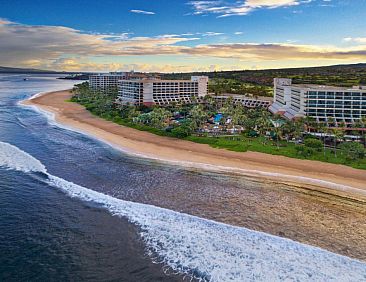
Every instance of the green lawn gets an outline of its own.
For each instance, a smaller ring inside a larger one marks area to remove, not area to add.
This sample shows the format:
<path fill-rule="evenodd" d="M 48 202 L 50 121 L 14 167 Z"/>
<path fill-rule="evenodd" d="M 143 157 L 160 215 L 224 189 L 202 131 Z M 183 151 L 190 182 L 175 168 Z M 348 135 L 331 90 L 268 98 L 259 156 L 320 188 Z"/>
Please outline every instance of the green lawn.
<path fill-rule="evenodd" d="M 280 142 L 280 148 L 278 149 L 275 142 L 267 140 L 265 141 L 263 137 L 251 138 L 242 136 L 238 137 L 201 137 L 191 136 L 186 138 L 187 140 L 198 143 L 210 145 L 212 147 L 226 149 L 233 151 L 240 152 L 250 151 L 259 152 L 275 155 L 280 155 L 293 158 L 302 159 L 314 160 L 338 164 L 342 164 L 360 169 L 366 169 L 366 160 L 365 158 L 359 161 L 347 161 L 341 152 L 337 152 L 338 156 L 335 158 L 333 150 L 327 148 L 324 156 L 324 151 L 314 153 L 313 155 L 305 157 L 300 155 L 296 149 L 296 147 L 304 145 L 297 145 L 293 143 L 288 143 L 284 141 Z"/>
<path fill-rule="evenodd" d="M 265 153 L 275 155 L 280 155 L 292 158 L 314 160 L 345 165 L 360 169 L 366 169 L 366 160 L 365 158 L 359 161 L 353 161 L 353 162 L 346 160 L 344 156 L 339 151 L 337 157 L 334 156 L 333 150 L 327 148 L 324 155 L 324 151 L 314 153 L 313 155 L 305 157 L 300 155 L 296 149 L 296 147 L 304 145 L 297 145 L 293 143 L 289 143 L 285 141 L 281 141 L 278 149 L 276 142 L 270 140 L 266 140 L 262 137 L 252 138 L 240 135 L 242 136 L 224 137 L 212 137 L 190 136 L 183 139 L 202 144 L 207 144 L 214 148 L 226 149 L 231 151 L 240 152 L 244 152 L 249 151 Z M 144 125 L 136 124 L 125 119 L 119 119 L 117 120 L 109 118 L 105 118 L 108 120 L 113 121 L 121 125 L 127 126 L 142 131 L 146 131 L 161 136 L 175 137 L 171 133 L 158 129 Z"/>
<path fill-rule="evenodd" d="M 183 139 L 198 143 L 211 145 L 211 147 L 225 149 L 238 152 L 244 152 L 249 151 L 260 152 L 275 155 L 280 155 L 300 159 L 316 160 L 331 163 L 345 165 L 360 169 L 366 169 L 366 157 L 358 161 L 348 161 L 339 151 L 337 157 L 335 157 L 333 151 L 330 149 L 326 149 L 326 153 L 314 151 L 312 155 L 306 157 L 299 154 L 299 152 L 295 149 L 302 145 L 297 145 L 283 141 L 280 142 L 280 146 L 278 149 L 275 142 L 270 140 L 266 140 L 262 137 L 252 138 L 243 135 L 235 137 L 206 137 L 190 136 Z M 120 117 L 115 115 L 115 113 L 98 115 L 92 106 L 96 106 L 94 104 L 83 104 L 95 115 L 118 124 L 136 129 L 142 131 L 146 131 L 161 136 L 174 137 L 172 133 L 145 125 L 133 123 L 130 119 L 123 119 Z M 72 99 L 67 102 L 73 102 Z"/>

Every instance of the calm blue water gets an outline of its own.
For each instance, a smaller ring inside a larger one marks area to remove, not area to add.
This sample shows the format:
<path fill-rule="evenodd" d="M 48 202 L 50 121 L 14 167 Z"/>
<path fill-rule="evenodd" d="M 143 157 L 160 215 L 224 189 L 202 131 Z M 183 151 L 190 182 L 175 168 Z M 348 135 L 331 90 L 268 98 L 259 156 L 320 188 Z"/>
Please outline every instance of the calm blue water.
<path fill-rule="evenodd" d="M 111 216 L 108 212 L 68 197 L 60 191 L 24 173 L 13 171 L 0 167 L 0 281 L 47 281 L 51 280 L 66 281 L 92 280 L 147 281 L 171 281 L 179 278 L 164 275 L 161 265 L 153 264 L 151 260 L 145 253 L 144 246 L 137 236 L 136 228 L 124 219 Z M 38 92 L 71 88 L 74 82 L 55 79 L 55 76 L 29 76 L 29 81 L 23 81 L 24 75 L 0 75 L 0 141 L 13 144 L 43 162 L 50 173 L 90 187 L 97 187 L 102 190 L 106 187 L 109 189 L 118 186 L 126 198 L 141 193 L 124 183 L 123 174 L 138 174 L 140 170 L 139 166 L 108 148 L 83 136 L 48 124 L 46 118 L 34 111 L 17 106 L 17 102 Z"/>
<path fill-rule="evenodd" d="M 288 278 L 304 281 L 322 281 L 339 278 L 351 281 L 366 281 L 366 267 L 363 263 L 294 242 L 241 228 L 202 219 L 207 218 L 264 231 L 270 230 L 272 234 L 291 232 L 300 238 L 319 239 L 322 235 L 321 229 L 329 222 L 344 224 L 344 233 L 360 226 L 363 217 L 354 213 L 344 216 L 344 208 L 337 210 L 332 203 L 329 207 L 319 203 L 309 202 L 297 193 L 282 190 L 273 183 L 263 183 L 248 179 L 230 177 L 164 165 L 154 161 L 137 159 L 123 154 L 102 143 L 80 134 L 56 126 L 44 116 L 31 109 L 18 106 L 17 102 L 39 92 L 72 88 L 73 81 L 56 80 L 54 76 L 29 76 L 29 81 L 23 81 L 24 75 L 0 75 L 0 281 L 182 281 L 185 273 L 201 278 L 219 281 L 279 281 Z M 299 218 L 310 206 L 314 219 L 314 234 L 302 234 L 308 225 L 303 226 Z M 347 233 L 348 241 L 360 242 L 360 238 Z M 174 212 L 172 210 L 196 215 L 200 218 Z M 326 238 L 325 242 L 333 247 L 334 242 Z M 286 215 L 286 223 L 281 222 Z M 296 230 L 289 228 L 298 225 Z M 294 206 L 304 208 L 296 210 Z"/>

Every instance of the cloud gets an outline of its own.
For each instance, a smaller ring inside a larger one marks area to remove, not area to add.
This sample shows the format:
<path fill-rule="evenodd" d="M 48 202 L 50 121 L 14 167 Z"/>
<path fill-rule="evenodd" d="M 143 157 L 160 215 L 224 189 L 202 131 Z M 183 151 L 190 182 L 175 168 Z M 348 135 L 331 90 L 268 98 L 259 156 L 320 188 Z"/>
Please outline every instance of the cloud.
<path fill-rule="evenodd" d="M 347 42 L 351 42 L 358 43 L 366 44 L 366 37 L 358 37 L 354 38 L 352 37 L 349 37 L 342 39 Z"/>
<path fill-rule="evenodd" d="M 190 1 L 188 4 L 192 6 L 194 10 L 194 14 L 198 15 L 203 14 L 217 14 L 218 17 L 239 16 L 246 15 L 253 11 L 257 9 L 272 9 L 282 7 L 296 6 L 305 3 L 309 3 L 313 0 L 244 0 L 231 2 L 225 1 L 200 1 Z"/>
<path fill-rule="evenodd" d="M 108 71 L 128 71 L 153 72 L 163 72 L 167 73 L 176 72 L 205 71 L 213 71 L 219 69 L 219 66 L 213 65 L 205 66 L 194 64 L 183 65 L 175 64 L 141 64 L 139 63 L 135 64 L 113 63 L 98 63 L 90 61 L 79 61 L 79 58 L 66 58 L 55 61 L 52 65 L 55 69 L 56 67 L 65 71 L 76 72 L 81 70 L 94 72 L 95 71 L 99 71 L 103 72 Z"/>
<path fill-rule="evenodd" d="M 6 19 L 0 18 L 0 25 L 10 24 L 14 23 Z"/>
<path fill-rule="evenodd" d="M 62 57 L 69 56 L 82 56 L 86 57 L 95 56 L 112 56 L 125 55 L 137 53 L 154 53 L 160 48 L 162 53 L 173 53 L 174 44 L 194 40 L 198 38 L 173 36 L 165 35 L 153 37 L 131 37 L 127 34 L 87 34 L 75 29 L 59 26 L 34 26 L 11 23 L 7 21 L 1 20 L 0 25 L 0 61 L 2 65 L 12 65 L 16 64 L 23 65 L 29 62 L 41 61 L 46 65 Z"/>
<path fill-rule="evenodd" d="M 329 46 L 300 45 L 284 43 L 268 43 L 264 44 L 252 43 L 234 43 L 232 44 L 222 44 L 200 45 L 194 47 L 183 51 L 184 53 L 194 55 L 237 59 L 249 61 L 263 61 L 286 60 L 316 60 L 320 59 L 333 60 L 360 59 L 366 59 L 366 46 L 358 46 L 350 48 L 340 48 Z"/>
<path fill-rule="evenodd" d="M 196 34 L 200 34 L 205 37 L 208 36 L 208 37 L 213 36 L 225 35 L 223 34 L 225 33 L 215 32 L 206 32 L 202 33 L 198 33 Z"/>
<path fill-rule="evenodd" d="M 134 13 L 148 15 L 155 15 L 155 12 L 140 10 L 130 10 L 131 13 Z"/>
<path fill-rule="evenodd" d="M 178 71 L 182 69 L 188 69 L 187 65 L 191 65 L 195 69 L 199 69 L 196 59 L 209 59 L 211 64 L 219 59 L 223 62 L 235 61 L 253 64 L 269 64 L 277 61 L 279 65 L 284 61 L 309 62 L 313 61 L 332 62 L 343 62 L 366 59 L 366 41 L 362 38 L 350 38 L 345 40 L 355 42 L 351 47 L 321 46 L 311 45 L 300 45 L 295 42 L 281 43 L 237 43 L 215 44 L 191 44 L 199 39 L 190 33 L 185 35 L 179 34 L 169 34 L 151 37 L 131 37 L 131 34 L 95 34 L 85 33 L 75 29 L 59 26 L 38 26 L 24 25 L 0 20 L 0 65 L 22 67 L 34 67 L 61 70 L 106 70 L 121 66 L 120 64 L 102 63 L 106 61 L 120 61 L 124 58 L 128 58 L 131 62 L 135 57 L 141 60 L 141 56 L 150 56 L 152 66 L 144 65 L 139 65 L 141 69 L 161 70 L 163 66 L 159 62 L 163 62 L 162 57 L 168 55 L 173 57 L 171 70 Z M 184 67 L 173 64 L 180 59 L 188 63 Z M 184 43 L 192 42 L 188 45 Z M 166 65 L 165 69 L 169 69 Z"/>

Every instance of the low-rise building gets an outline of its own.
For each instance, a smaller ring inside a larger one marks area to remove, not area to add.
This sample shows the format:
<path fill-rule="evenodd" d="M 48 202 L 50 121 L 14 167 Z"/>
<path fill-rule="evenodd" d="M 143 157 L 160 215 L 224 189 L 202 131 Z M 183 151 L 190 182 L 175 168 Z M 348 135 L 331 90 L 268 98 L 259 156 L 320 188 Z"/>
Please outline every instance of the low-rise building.
<path fill-rule="evenodd" d="M 212 96 L 218 104 L 219 106 L 223 106 L 228 99 L 231 98 L 234 104 L 241 104 L 245 107 L 250 108 L 263 108 L 268 109 L 271 105 L 273 101 L 274 100 L 270 97 L 251 97 L 242 95 L 228 94 L 224 94 L 220 95 L 214 95 Z"/>
<path fill-rule="evenodd" d="M 192 76 L 190 80 L 162 80 L 158 78 L 127 79 L 120 80 L 118 86 L 118 97 L 116 102 L 125 105 L 144 105 L 148 106 L 157 105 L 164 106 L 173 103 L 191 103 L 193 99 L 197 99 L 206 96 L 208 92 L 208 77 L 204 76 Z"/>
<path fill-rule="evenodd" d="M 359 121 L 361 117 L 366 116 L 366 86 L 356 86 L 352 88 L 319 85 L 299 84 L 293 84 L 291 79 L 276 78 L 274 81 L 274 102 L 269 108 L 272 113 L 284 115 L 286 118 L 291 119 L 308 116 L 313 118 L 319 122 L 325 122 L 334 121 L 338 123 L 344 123 L 349 124 Z"/>

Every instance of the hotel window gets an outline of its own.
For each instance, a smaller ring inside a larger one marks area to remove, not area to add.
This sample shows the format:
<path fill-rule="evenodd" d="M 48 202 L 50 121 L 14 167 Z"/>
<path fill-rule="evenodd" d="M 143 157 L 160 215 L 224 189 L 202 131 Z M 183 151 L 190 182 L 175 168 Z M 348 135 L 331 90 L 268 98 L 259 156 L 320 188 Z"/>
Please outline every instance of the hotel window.
<path fill-rule="evenodd" d="M 325 99 L 326 97 L 325 96 L 325 92 L 318 92 L 318 98 L 321 99 Z"/>
<path fill-rule="evenodd" d="M 352 93 L 348 92 L 345 92 L 344 95 L 345 99 L 350 99 L 352 97 Z"/>
<path fill-rule="evenodd" d="M 334 99 L 335 95 L 334 97 L 334 92 L 327 92 L 327 98 L 330 99 Z"/>
<path fill-rule="evenodd" d="M 341 92 L 337 92 L 335 96 L 335 99 L 339 100 L 343 99 L 343 93 Z"/>

